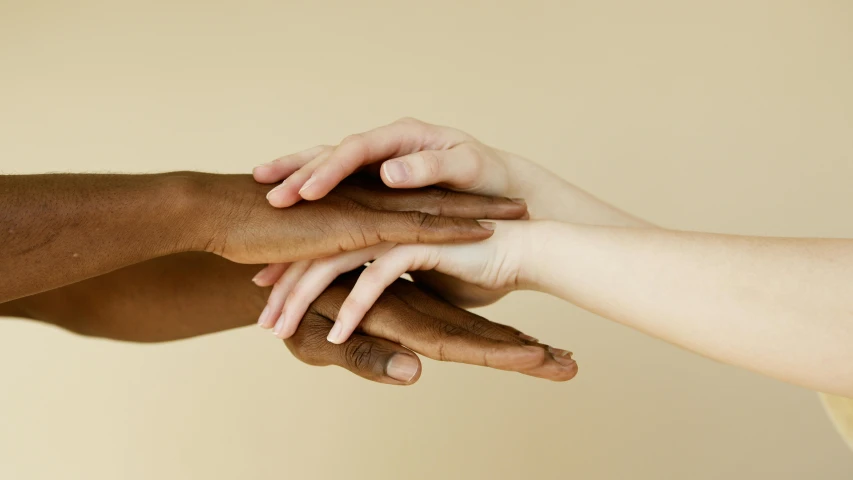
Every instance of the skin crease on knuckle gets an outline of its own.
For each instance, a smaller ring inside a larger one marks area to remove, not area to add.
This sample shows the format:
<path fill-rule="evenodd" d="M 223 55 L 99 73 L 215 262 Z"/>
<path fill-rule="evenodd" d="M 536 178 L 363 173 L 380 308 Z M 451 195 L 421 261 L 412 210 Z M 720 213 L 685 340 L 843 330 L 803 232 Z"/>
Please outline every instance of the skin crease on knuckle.
<path fill-rule="evenodd" d="M 341 149 L 345 148 L 353 154 L 350 155 L 360 158 L 369 158 L 370 154 L 369 145 L 362 134 L 354 134 L 346 137 L 341 141 L 340 146 Z"/>
<path fill-rule="evenodd" d="M 360 337 L 353 337 L 344 344 L 345 348 L 343 349 L 344 361 L 350 369 L 360 371 L 368 371 L 378 376 L 384 375 L 385 367 L 385 359 L 391 355 L 391 352 L 381 346 L 377 343 Z"/>
<path fill-rule="evenodd" d="M 463 174 L 453 179 L 455 184 L 462 190 L 471 191 L 478 191 L 483 190 L 482 185 L 483 178 L 486 174 L 486 167 L 483 153 L 480 147 L 470 142 L 466 142 L 454 147 L 465 156 L 470 166 L 463 170 Z"/>
<path fill-rule="evenodd" d="M 441 178 L 442 168 L 441 161 L 436 153 L 432 151 L 423 151 L 419 153 L 420 158 L 427 170 L 430 179 L 437 180 Z"/>
<path fill-rule="evenodd" d="M 331 329 L 332 323 L 325 317 L 315 312 L 309 312 L 303 319 L 301 325 L 294 335 L 284 341 L 287 347 L 297 359 L 309 365 L 316 366 L 327 366 L 332 364 L 328 354 L 328 344 L 326 337 Z"/>

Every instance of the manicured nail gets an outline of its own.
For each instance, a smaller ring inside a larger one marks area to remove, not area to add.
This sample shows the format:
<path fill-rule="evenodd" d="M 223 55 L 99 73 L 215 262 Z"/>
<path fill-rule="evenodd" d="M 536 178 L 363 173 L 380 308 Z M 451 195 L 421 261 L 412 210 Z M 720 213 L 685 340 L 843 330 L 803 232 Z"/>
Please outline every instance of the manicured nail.
<path fill-rule="evenodd" d="M 327 338 L 328 341 L 335 344 L 343 343 L 341 337 L 343 326 L 340 321 L 336 321 Z"/>
<path fill-rule="evenodd" d="M 526 201 L 522 198 L 511 198 L 510 200 L 515 203 L 519 204 L 526 205 Z"/>
<path fill-rule="evenodd" d="M 277 191 L 282 189 L 284 185 L 284 183 L 282 183 L 277 186 L 269 191 L 266 196 L 267 199 L 269 200 L 270 195 Z"/>
<path fill-rule="evenodd" d="M 284 328 L 285 323 L 284 319 L 284 315 L 282 314 L 278 319 L 276 322 L 274 327 L 272 331 L 272 334 L 278 337 Z"/>
<path fill-rule="evenodd" d="M 254 276 L 251 281 L 257 285 L 259 280 L 262 276 L 266 269 L 263 269 Z"/>
<path fill-rule="evenodd" d="M 258 325 L 260 326 L 264 326 L 265 324 L 266 318 L 269 313 L 270 307 L 269 305 L 266 305 L 259 317 L 258 321 Z"/>
<path fill-rule="evenodd" d="M 538 342 L 538 339 L 528 335 L 522 333 L 518 336 L 522 339 L 531 342 Z"/>
<path fill-rule="evenodd" d="M 489 230 L 495 230 L 496 228 L 496 224 L 495 222 L 478 220 L 478 222 L 482 228 Z"/>
<path fill-rule="evenodd" d="M 409 167 L 404 162 L 396 160 L 390 160 L 392 161 L 387 161 L 382 164 L 382 169 L 389 183 L 394 184 L 401 183 L 407 181 L 410 176 Z"/>
<path fill-rule="evenodd" d="M 298 193 L 301 194 L 309 188 L 314 183 L 316 174 L 317 173 L 313 174 L 312 175 L 300 189 Z"/>
<path fill-rule="evenodd" d="M 407 383 L 417 374 L 419 366 L 418 360 L 409 355 L 400 353 L 396 353 L 391 357 L 386 365 L 385 371 L 388 376 L 396 380 Z"/>

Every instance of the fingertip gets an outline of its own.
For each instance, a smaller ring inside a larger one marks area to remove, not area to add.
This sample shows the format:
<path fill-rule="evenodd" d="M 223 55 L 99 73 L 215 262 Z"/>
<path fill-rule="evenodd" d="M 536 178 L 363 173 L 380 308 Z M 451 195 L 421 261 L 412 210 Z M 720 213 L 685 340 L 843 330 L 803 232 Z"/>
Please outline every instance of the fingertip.
<path fill-rule="evenodd" d="M 380 176 L 385 184 L 392 188 L 401 188 L 407 186 L 406 184 L 411 178 L 411 167 L 404 161 L 395 159 L 383 162 L 380 168 Z"/>
<path fill-rule="evenodd" d="M 327 341 L 331 343 L 339 345 L 343 343 L 347 339 L 349 335 L 345 334 L 343 330 L 343 321 L 337 320 L 334 324 L 327 337 Z"/>
<path fill-rule="evenodd" d="M 263 179 L 264 177 L 263 173 L 264 165 L 260 165 L 253 168 L 252 171 L 253 178 L 255 181 L 263 183 Z"/>
<path fill-rule="evenodd" d="M 260 315 L 259 314 L 258 325 L 259 327 L 265 329 L 269 328 L 268 323 L 268 318 L 271 308 L 269 304 L 267 304 Z"/>
<path fill-rule="evenodd" d="M 385 366 L 385 374 L 389 377 L 405 385 L 410 385 L 414 383 L 419 379 L 421 371 L 421 365 L 417 357 L 403 353 L 395 353 L 389 359 Z"/>
<path fill-rule="evenodd" d="M 340 183 L 340 180 L 335 180 L 326 169 L 318 167 L 304 184 L 299 191 L 300 198 L 307 200 L 318 200 L 324 197 L 336 186 Z"/>
<path fill-rule="evenodd" d="M 570 364 L 561 364 L 561 368 L 559 373 L 555 378 L 551 379 L 558 382 L 564 382 L 575 378 L 578 372 L 578 364 L 572 360 Z"/>
<path fill-rule="evenodd" d="M 271 162 L 254 167 L 252 171 L 253 179 L 257 182 L 265 184 L 270 184 L 282 180 L 281 175 L 278 174 L 276 166 L 276 161 Z"/>
<path fill-rule="evenodd" d="M 353 306 L 352 291 L 351 295 L 345 300 L 340 309 L 336 320 L 333 327 L 328 336 L 329 341 L 336 344 L 342 344 L 352 335 L 359 324 L 363 320 L 363 315 L 358 312 L 352 312 Z"/>
<path fill-rule="evenodd" d="M 497 225 L 495 222 L 483 220 L 478 220 L 479 225 L 484 229 L 486 230 L 493 231 L 495 230 Z"/>
<path fill-rule="evenodd" d="M 274 279 L 271 279 L 268 273 L 270 270 L 270 266 L 266 266 L 261 270 L 253 277 L 251 281 L 257 286 L 262 287 L 266 287 L 270 286 L 274 283 Z"/>
<path fill-rule="evenodd" d="M 495 233 L 495 229 L 496 225 L 492 222 L 479 220 L 464 220 L 466 223 L 467 238 L 464 237 L 456 239 L 456 243 L 464 243 L 474 241 L 482 241 L 491 238 Z M 472 224 L 467 222 L 473 222 Z"/>
<path fill-rule="evenodd" d="M 282 313 L 277 319 L 271 332 L 273 335 L 281 339 L 285 338 L 281 336 L 282 331 L 284 328 L 284 314 Z"/>
<path fill-rule="evenodd" d="M 539 346 L 523 345 L 519 345 L 506 348 L 505 350 L 497 350 L 489 357 L 489 365 L 501 368 L 507 368 L 520 371 L 536 368 L 542 365 L 549 356 L 545 349 Z"/>
<path fill-rule="evenodd" d="M 287 185 L 283 184 L 269 191 L 266 197 L 270 205 L 277 208 L 283 208 L 291 206 L 296 203 L 300 199 L 298 195 L 293 195 Z"/>
<path fill-rule="evenodd" d="M 283 319 L 283 324 L 281 328 L 276 335 L 279 339 L 285 340 L 291 338 L 295 334 L 299 324 L 299 322 L 294 323 L 288 322 L 286 318 L 283 313 L 282 317 Z"/>

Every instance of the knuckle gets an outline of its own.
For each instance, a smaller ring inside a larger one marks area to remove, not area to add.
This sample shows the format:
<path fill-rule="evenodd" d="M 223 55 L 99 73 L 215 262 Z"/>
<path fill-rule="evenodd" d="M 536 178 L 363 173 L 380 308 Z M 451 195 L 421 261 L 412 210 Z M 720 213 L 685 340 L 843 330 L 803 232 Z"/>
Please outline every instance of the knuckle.
<path fill-rule="evenodd" d="M 351 134 L 343 138 L 343 139 L 340 144 L 344 144 L 357 143 L 363 141 L 363 135 L 359 133 L 355 133 L 357 134 Z"/>
<path fill-rule="evenodd" d="M 425 123 L 413 117 L 403 117 L 399 119 L 394 123 L 408 125 L 422 125 Z"/>
<path fill-rule="evenodd" d="M 346 146 L 347 148 L 351 148 L 356 149 L 360 153 L 366 153 L 367 149 L 367 143 L 365 138 L 363 134 L 351 134 L 343 139 L 341 142 L 341 146 Z"/>
<path fill-rule="evenodd" d="M 374 342 L 368 341 L 351 341 L 346 345 L 344 353 L 345 361 L 349 368 L 357 370 L 369 370 L 379 357 L 378 347 Z"/>
<path fill-rule="evenodd" d="M 453 195 L 450 191 L 438 188 L 427 188 L 423 190 L 428 199 L 436 203 L 444 202 L 453 197 Z"/>
<path fill-rule="evenodd" d="M 314 156 L 315 157 L 319 156 L 319 155 L 327 153 L 333 150 L 333 147 L 329 145 L 317 145 L 310 150 L 310 155 Z"/>
<path fill-rule="evenodd" d="M 439 333 L 441 338 L 457 337 L 463 335 L 466 331 L 466 329 L 458 325 L 447 323 L 441 325 Z"/>
<path fill-rule="evenodd" d="M 442 169 L 441 165 L 441 161 L 438 155 L 432 151 L 423 151 L 419 153 L 420 159 L 430 179 L 434 179 L 439 177 Z"/>
<path fill-rule="evenodd" d="M 413 225 L 420 229 L 424 229 L 428 230 L 434 227 L 436 222 L 439 217 L 434 216 L 421 212 L 407 212 Z"/>
<path fill-rule="evenodd" d="M 481 321 L 475 318 L 470 318 L 465 321 L 464 328 L 474 334 L 479 336 L 488 337 L 493 336 L 496 332 L 496 328 L 483 321 Z"/>
<path fill-rule="evenodd" d="M 331 364 L 330 357 L 325 353 L 326 341 L 325 337 L 328 333 L 329 329 L 327 322 L 315 318 L 310 321 L 306 321 L 301 324 L 295 335 L 285 341 L 285 343 L 295 358 L 309 365 L 316 366 L 325 366 Z"/>
<path fill-rule="evenodd" d="M 481 151 L 474 145 L 470 143 L 463 143 L 457 147 L 464 155 L 466 159 L 467 165 L 461 169 L 457 178 L 457 182 L 466 185 L 472 185 L 479 181 L 485 168 L 485 161 Z"/>

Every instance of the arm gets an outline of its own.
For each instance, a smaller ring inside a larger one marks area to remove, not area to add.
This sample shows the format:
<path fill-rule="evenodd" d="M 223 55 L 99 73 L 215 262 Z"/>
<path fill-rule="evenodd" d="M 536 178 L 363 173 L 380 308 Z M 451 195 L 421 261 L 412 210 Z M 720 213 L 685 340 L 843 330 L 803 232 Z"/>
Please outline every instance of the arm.
<path fill-rule="evenodd" d="M 541 166 L 515 154 L 504 152 L 498 152 L 504 158 L 512 180 L 510 188 L 506 196 L 514 198 L 524 198 L 529 207 L 531 220 L 553 220 L 581 224 L 626 227 L 656 228 L 653 224 L 615 207 L 572 184 Z"/>
<path fill-rule="evenodd" d="M 498 222 L 494 237 L 481 243 L 466 245 L 399 245 L 378 258 L 362 274 L 337 318 L 344 325 L 355 325 L 385 286 L 407 270 L 434 270 L 486 290 L 531 289 L 553 294 L 595 313 L 713 359 L 816 390 L 853 397 L 853 239 L 795 239 L 744 237 L 651 229 L 594 226 L 545 221 L 535 222 Z"/>
<path fill-rule="evenodd" d="M 0 304 L 0 314 L 43 321 L 81 334 L 127 341 L 152 342 L 176 340 L 240 327 L 254 323 L 270 290 L 255 286 L 250 280 L 256 268 L 250 265 L 241 265 L 205 253 L 185 253 L 157 258 L 62 288 Z M 361 331 L 343 345 L 332 345 L 325 340 L 340 306 L 355 279 L 350 275 L 340 278 L 312 304 L 296 334 L 285 342 L 297 358 L 312 365 L 338 365 L 370 380 L 397 385 L 414 383 L 419 378 L 421 367 L 415 352 L 437 359 L 499 368 L 557 381 L 568 380 L 575 375 L 578 366 L 568 357 L 554 358 L 543 346 L 525 340 L 518 330 L 497 324 L 449 305 L 402 280 L 393 285 L 369 314 Z"/>
<path fill-rule="evenodd" d="M 491 233 L 473 218 L 517 218 L 524 213 L 524 207 L 510 201 L 467 195 L 437 196 L 435 189 L 402 194 L 363 185 L 344 185 L 323 200 L 285 211 L 271 208 L 264 199 L 270 188 L 255 183 L 249 175 L 224 175 L 185 172 L 148 175 L 46 175 L 0 176 L 0 245 L 0 302 L 56 288 L 159 256 L 188 251 L 209 251 L 241 263 L 284 262 L 327 255 L 345 250 L 361 248 L 384 241 L 471 241 L 488 237 Z M 450 217 L 435 217 L 424 212 L 440 213 Z"/>
<path fill-rule="evenodd" d="M 306 199 L 321 198 L 344 174 L 362 165 L 383 161 L 380 171 L 384 183 L 397 189 L 439 184 L 458 190 L 525 198 L 532 218 L 566 222 L 499 223 L 495 236 L 480 244 L 453 246 L 398 246 L 377 260 L 364 273 L 341 312 L 345 324 L 354 324 L 383 286 L 407 270 L 428 270 L 416 276 L 458 304 L 489 304 L 511 289 L 532 288 L 552 293 L 592 311 L 709 357 L 814 389 L 853 396 L 853 299 L 849 285 L 853 283 L 853 240 L 778 239 L 741 237 L 669 231 L 657 228 L 599 200 L 521 157 L 488 147 L 461 131 L 408 119 L 345 139 L 320 165 L 305 163 L 298 153 L 257 168 L 253 174 L 258 181 L 276 181 L 281 169 L 299 170 L 269 202 L 283 207 L 293 199 L 286 194 L 293 189 Z"/>
<path fill-rule="evenodd" d="M 530 254 L 530 261 L 522 266 L 520 282 L 532 288 L 551 293 L 593 312 L 714 359 L 816 390 L 853 397 L 853 240 L 761 238 L 659 230 L 594 227 L 546 222 L 534 227 L 533 240 L 542 248 Z"/>

